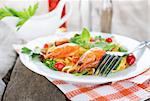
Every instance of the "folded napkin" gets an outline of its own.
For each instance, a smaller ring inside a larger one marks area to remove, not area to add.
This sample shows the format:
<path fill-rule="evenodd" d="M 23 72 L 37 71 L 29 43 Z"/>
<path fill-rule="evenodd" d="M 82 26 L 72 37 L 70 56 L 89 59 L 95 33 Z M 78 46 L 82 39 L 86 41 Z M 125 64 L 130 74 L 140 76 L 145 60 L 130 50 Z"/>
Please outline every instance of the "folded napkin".
<path fill-rule="evenodd" d="M 78 101 L 89 101 L 87 100 L 94 101 L 108 101 L 112 100 L 112 101 L 116 100 L 127 101 L 135 101 L 144 100 L 148 98 L 150 98 L 150 69 L 149 69 L 144 72 L 134 77 L 130 78 L 126 80 L 117 81 L 117 82 L 103 84 L 89 85 L 82 85 L 72 84 L 68 82 L 60 80 L 58 80 L 47 77 L 46 78 L 59 88 L 67 97 L 68 99 Z M 22 45 L 15 45 L 13 46 L 16 51 L 16 52 L 20 53 L 20 48 L 21 50 Z"/>

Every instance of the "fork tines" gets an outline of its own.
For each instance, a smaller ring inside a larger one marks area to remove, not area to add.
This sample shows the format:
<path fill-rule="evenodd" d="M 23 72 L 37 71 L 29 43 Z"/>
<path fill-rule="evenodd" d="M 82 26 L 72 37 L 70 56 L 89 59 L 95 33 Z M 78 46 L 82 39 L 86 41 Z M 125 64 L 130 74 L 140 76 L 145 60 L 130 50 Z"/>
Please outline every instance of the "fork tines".
<path fill-rule="evenodd" d="M 107 54 L 105 54 L 99 62 L 99 63 L 94 73 L 95 75 L 99 75 L 106 76 L 113 70 L 118 66 L 122 58 L 122 56 L 118 56 Z"/>

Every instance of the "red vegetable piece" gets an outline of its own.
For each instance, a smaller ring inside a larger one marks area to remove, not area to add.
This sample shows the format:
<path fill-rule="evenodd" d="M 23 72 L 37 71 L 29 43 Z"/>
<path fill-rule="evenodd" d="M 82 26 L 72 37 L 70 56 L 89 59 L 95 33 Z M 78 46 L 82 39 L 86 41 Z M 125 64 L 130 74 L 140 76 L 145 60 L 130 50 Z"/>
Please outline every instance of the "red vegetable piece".
<path fill-rule="evenodd" d="M 44 48 L 48 48 L 50 46 L 47 44 L 48 43 L 44 44 Z"/>
<path fill-rule="evenodd" d="M 130 65 L 134 64 L 136 59 L 134 55 L 133 54 L 129 54 L 127 57 L 127 63 Z"/>
<path fill-rule="evenodd" d="M 58 62 L 53 66 L 59 71 L 61 71 L 65 66 L 65 64 Z"/>
<path fill-rule="evenodd" d="M 111 43 L 113 41 L 112 38 L 106 38 L 106 42 Z"/>

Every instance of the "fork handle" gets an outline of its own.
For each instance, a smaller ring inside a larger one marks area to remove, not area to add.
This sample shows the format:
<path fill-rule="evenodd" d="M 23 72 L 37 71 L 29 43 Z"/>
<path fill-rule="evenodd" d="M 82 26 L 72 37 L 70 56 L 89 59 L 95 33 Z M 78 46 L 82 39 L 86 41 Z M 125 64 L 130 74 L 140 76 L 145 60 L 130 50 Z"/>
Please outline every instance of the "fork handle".
<path fill-rule="evenodd" d="M 145 41 L 147 42 L 146 45 L 149 46 L 150 45 L 150 41 Z"/>
<path fill-rule="evenodd" d="M 150 45 L 150 42 L 146 41 L 141 42 L 136 48 L 135 48 L 129 52 L 127 53 L 129 54 L 134 52 L 145 47 L 146 46 Z"/>

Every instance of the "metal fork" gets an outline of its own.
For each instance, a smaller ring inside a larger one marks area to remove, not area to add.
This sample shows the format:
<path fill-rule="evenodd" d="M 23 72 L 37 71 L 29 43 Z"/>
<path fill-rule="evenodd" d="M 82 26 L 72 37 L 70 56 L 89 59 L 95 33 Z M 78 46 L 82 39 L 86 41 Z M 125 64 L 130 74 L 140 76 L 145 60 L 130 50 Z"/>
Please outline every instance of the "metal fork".
<path fill-rule="evenodd" d="M 128 52 L 107 52 L 102 58 L 99 62 L 97 67 L 94 73 L 95 75 L 99 75 L 106 76 L 113 70 L 116 69 L 119 64 L 124 56 L 128 56 L 127 55 L 132 53 L 146 46 L 150 45 L 150 41 L 144 41 L 140 43 L 137 47 L 132 50 Z"/>

